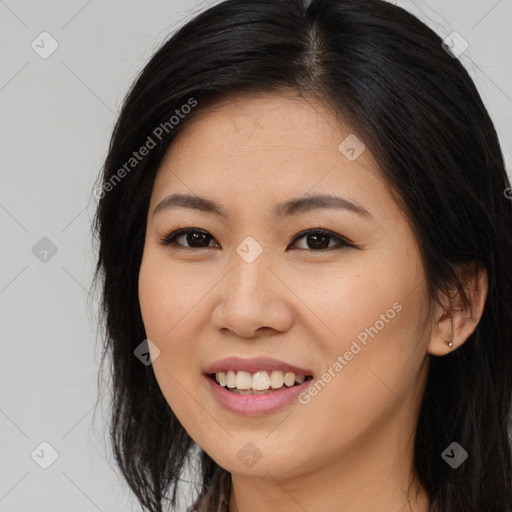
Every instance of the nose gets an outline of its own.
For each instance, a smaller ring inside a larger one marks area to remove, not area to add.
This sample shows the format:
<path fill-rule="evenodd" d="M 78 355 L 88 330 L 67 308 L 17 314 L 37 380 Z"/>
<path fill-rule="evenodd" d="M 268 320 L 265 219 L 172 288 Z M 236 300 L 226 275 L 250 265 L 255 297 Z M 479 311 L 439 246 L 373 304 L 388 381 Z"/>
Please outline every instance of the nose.
<path fill-rule="evenodd" d="M 274 268 L 275 265 L 270 266 L 264 252 L 252 263 L 247 262 L 237 254 L 234 255 L 232 268 L 219 284 L 219 298 L 212 313 L 212 324 L 217 329 L 243 338 L 255 338 L 284 332 L 290 328 L 293 322 L 292 305 L 289 301 L 293 295 Z"/>

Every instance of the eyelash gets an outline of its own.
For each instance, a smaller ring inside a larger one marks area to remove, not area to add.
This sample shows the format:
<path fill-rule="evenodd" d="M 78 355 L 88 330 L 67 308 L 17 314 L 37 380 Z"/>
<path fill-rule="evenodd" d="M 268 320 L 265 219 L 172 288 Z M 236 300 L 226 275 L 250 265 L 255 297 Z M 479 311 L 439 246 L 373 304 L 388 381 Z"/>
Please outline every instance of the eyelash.
<path fill-rule="evenodd" d="M 353 244 L 345 238 L 330 231 L 320 228 L 312 228 L 300 232 L 292 239 L 291 243 L 295 243 L 302 238 L 310 234 L 318 234 L 328 236 L 339 244 L 338 247 L 331 247 L 320 249 L 298 249 L 301 250 L 306 250 L 312 252 L 323 252 L 342 249 L 350 247 L 355 248 Z M 214 237 L 205 231 L 197 228 L 180 228 L 164 236 L 159 242 L 161 245 L 168 246 L 174 245 L 180 247 L 178 248 L 195 250 L 200 249 L 208 249 L 213 248 L 208 246 L 195 248 L 176 243 L 176 239 L 183 235 L 186 235 L 190 233 L 201 233 L 215 241 Z"/>

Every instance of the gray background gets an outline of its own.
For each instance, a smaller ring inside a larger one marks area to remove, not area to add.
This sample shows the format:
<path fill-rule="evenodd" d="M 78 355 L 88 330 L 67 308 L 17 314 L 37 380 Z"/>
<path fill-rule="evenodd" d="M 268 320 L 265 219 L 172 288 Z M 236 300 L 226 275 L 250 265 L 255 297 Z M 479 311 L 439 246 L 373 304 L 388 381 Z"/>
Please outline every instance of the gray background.
<path fill-rule="evenodd" d="M 94 417 L 100 347 L 97 336 L 97 298 L 87 299 L 95 260 L 90 227 L 96 201 L 91 194 L 105 155 L 112 126 L 128 87 L 158 45 L 175 29 L 215 1 L 172 0 L 46 1 L 0 0 L 0 128 L 1 154 L 0 222 L 2 237 L 0 276 L 0 297 L 2 353 L 0 360 L 0 512 L 82 512 L 139 510 L 112 463 L 104 427 L 109 400 L 105 399 Z M 460 58 L 472 76 L 495 123 L 509 170 L 511 162 L 512 121 L 511 0 L 416 0 L 397 3 L 418 16 L 444 38 L 456 30 L 470 45 Z M 46 59 L 39 56 L 53 44 L 47 36 L 38 37 L 45 30 L 58 44 L 57 50 Z M 47 442 L 57 451 L 58 457 L 46 470 L 39 466 L 52 462 L 52 452 L 41 442 Z"/>

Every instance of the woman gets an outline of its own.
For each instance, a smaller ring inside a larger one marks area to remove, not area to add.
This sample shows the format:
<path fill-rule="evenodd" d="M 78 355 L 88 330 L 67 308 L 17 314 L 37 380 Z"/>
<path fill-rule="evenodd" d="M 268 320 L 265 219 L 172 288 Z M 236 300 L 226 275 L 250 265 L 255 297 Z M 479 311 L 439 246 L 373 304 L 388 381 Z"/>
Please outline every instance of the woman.
<path fill-rule="evenodd" d="M 203 12 L 173 35 L 152 57 L 129 92 L 114 131 L 103 173 L 95 224 L 99 242 L 97 277 L 102 279 L 106 354 L 111 356 L 114 397 L 112 437 L 116 457 L 125 478 L 142 505 L 153 512 L 176 507 L 178 484 L 191 457 L 199 451 L 201 483 L 192 507 L 199 511 L 334 511 L 503 512 L 512 509 L 510 426 L 512 378 L 512 251 L 510 186 L 494 126 L 468 73 L 431 30 L 406 11 L 380 0 L 314 0 L 308 7 L 298 0 L 227 0 Z"/>

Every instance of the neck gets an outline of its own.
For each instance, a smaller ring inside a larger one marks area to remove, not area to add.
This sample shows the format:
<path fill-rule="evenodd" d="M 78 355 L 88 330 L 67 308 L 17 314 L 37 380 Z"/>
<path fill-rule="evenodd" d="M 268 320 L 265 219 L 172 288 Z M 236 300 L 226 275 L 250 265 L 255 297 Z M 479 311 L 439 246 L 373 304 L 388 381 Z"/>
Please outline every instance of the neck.
<path fill-rule="evenodd" d="M 429 512 L 429 499 L 427 493 L 418 483 L 408 486 L 403 482 L 389 479 L 384 476 L 350 483 L 347 478 L 343 483 L 333 481 L 333 478 L 323 480 L 316 478 L 286 479 L 254 479 L 233 477 L 229 502 L 229 512 L 259 512 L 263 509 L 267 512 L 302 512 L 316 510 L 327 512 L 360 512 L 364 511 L 381 512 Z"/>
<path fill-rule="evenodd" d="M 364 511 L 381 512 L 429 512 L 429 497 L 417 480 L 412 463 L 413 457 L 414 435 L 400 430 L 393 421 L 385 425 L 374 425 L 379 434 L 372 432 L 359 441 L 359 445 L 351 448 L 350 453 L 334 454 L 331 460 L 323 461 L 317 465 L 292 476 L 279 474 L 268 467 L 262 476 L 254 477 L 233 473 L 229 505 L 229 512 L 280 512 L 300 512 L 318 510 L 326 512 L 360 512 Z"/>

